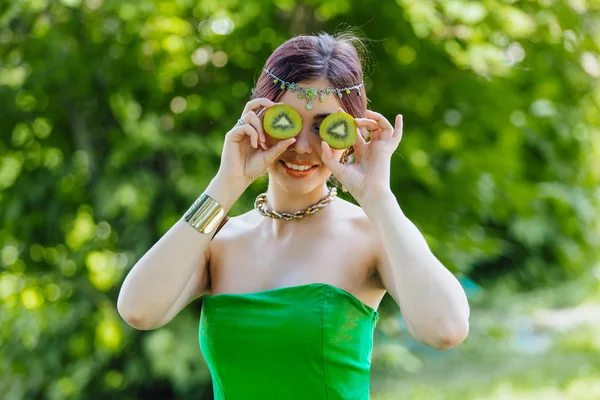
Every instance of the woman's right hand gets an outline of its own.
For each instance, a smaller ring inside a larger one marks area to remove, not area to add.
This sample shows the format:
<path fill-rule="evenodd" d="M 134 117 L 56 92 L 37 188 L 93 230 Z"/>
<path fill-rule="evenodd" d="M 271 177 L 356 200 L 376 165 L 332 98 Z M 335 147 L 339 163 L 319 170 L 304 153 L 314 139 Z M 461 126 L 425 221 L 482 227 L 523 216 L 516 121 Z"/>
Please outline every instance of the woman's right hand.
<path fill-rule="evenodd" d="M 238 123 L 226 134 L 220 167 L 218 173 L 227 180 L 246 188 L 259 177 L 266 173 L 267 169 L 296 139 L 292 138 L 278 141 L 273 147 L 267 148 L 262 118 L 267 109 L 277 104 L 265 98 L 259 98 L 249 101 L 246 105 L 240 119 L 244 124 Z"/>

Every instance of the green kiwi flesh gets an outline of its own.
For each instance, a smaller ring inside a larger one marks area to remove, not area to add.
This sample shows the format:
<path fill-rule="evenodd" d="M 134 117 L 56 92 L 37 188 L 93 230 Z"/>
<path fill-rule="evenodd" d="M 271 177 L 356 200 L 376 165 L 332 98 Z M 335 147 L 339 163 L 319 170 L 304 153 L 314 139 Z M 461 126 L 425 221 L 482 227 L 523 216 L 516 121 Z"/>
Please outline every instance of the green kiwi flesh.
<path fill-rule="evenodd" d="M 301 131 L 302 125 L 302 119 L 299 113 L 292 107 L 288 105 L 283 104 L 281 105 L 276 105 L 268 109 L 264 116 L 263 125 L 266 133 L 275 138 L 280 139 L 287 139 L 296 136 Z"/>
<path fill-rule="evenodd" d="M 331 114 L 324 119 L 321 124 L 319 130 L 320 136 L 322 140 L 329 144 L 330 147 L 336 149 L 344 149 L 350 147 L 356 142 L 357 136 L 357 127 L 356 123 L 351 115 L 344 112 L 337 112 Z"/>

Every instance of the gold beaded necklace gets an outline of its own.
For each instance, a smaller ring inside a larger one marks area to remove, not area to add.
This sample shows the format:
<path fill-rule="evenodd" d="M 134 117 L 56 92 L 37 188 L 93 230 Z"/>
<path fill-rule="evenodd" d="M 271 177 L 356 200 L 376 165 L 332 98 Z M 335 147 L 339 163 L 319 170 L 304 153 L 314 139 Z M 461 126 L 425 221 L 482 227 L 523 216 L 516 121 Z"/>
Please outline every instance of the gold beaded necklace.
<path fill-rule="evenodd" d="M 315 204 L 304 210 L 300 210 L 293 213 L 283 212 L 278 212 L 274 210 L 266 210 L 264 206 L 267 199 L 266 193 L 263 193 L 257 196 L 253 207 L 262 215 L 268 217 L 276 219 L 282 219 L 286 220 L 301 219 L 308 215 L 311 215 L 323 208 L 337 196 L 337 188 L 331 187 L 328 195 Z"/>

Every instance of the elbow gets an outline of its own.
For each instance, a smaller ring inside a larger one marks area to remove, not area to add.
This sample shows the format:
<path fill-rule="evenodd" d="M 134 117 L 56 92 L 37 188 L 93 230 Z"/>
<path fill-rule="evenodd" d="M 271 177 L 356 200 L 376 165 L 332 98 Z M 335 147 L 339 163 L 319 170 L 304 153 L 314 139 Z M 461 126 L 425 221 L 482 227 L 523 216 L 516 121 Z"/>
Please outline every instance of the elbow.
<path fill-rule="evenodd" d="M 161 324 L 157 323 L 152 319 L 139 312 L 139 310 L 133 309 L 123 304 L 120 300 L 117 305 L 117 309 L 119 314 L 124 321 L 130 326 L 135 329 L 140 330 L 152 330 L 161 327 Z"/>
<path fill-rule="evenodd" d="M 431 347 L 437 350 L 443 351 L 444 350 L 448 350 L 457 346 L 465 340 L 469 332 L 469 324 L 468 319 L 464 321 L 457 321 L 449 324 L 438 330 L 438 334 L 426 343 Z"/>
<path fill-rule="evenodd" d="M 435 338 L 431 343 L 431 347 L 441 351 L 451 349 L 459 345 L 467 338 L 470 327 L 469 321 L 470 309 L 466 295 L 463 296 L 464 302 L 446 313 L 446 315 L 438 320 Z"/>
<path fill-rule="evenodd" d="M 419 327 L 411 327 L 409 324 L 409 330 L 417 341 L 427 346 L 439 351 L 448 350 L 457 346 L 465 340 L 469 332 L 469 323 L 468 318 L 458 319 L 452 319 L 438 320 L 426 327 L 422 326 L 420 330 Z"/>
<path fill-rule="evenodd" d="M 156 329 L 161 326 L 155 323 L 154 323 L 143 317 L 133 314 L 126 314 L 119 312 L 123 320 L 130 326 L 135 329 L 139 330 L 143 330 L 143 331 Z"/>

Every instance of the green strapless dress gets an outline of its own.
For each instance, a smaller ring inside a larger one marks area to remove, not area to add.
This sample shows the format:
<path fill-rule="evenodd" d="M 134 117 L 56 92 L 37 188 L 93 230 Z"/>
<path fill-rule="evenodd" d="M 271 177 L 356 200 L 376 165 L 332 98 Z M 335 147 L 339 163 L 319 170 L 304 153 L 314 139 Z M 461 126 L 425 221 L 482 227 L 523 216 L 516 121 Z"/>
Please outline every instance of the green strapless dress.
<path fill-rule="evenodd" d="M 326 400 L 367 400 L 370 395 L 370 371 L 374 329 L 379 317 L 378 313 L 348 292 L 331 285 L 320 283 L 303 285 L 243 294 L 228 294 L 204 295 L 199 330 L 200 347 L 207 362 L 212 376 L 215 400 Z"/>

